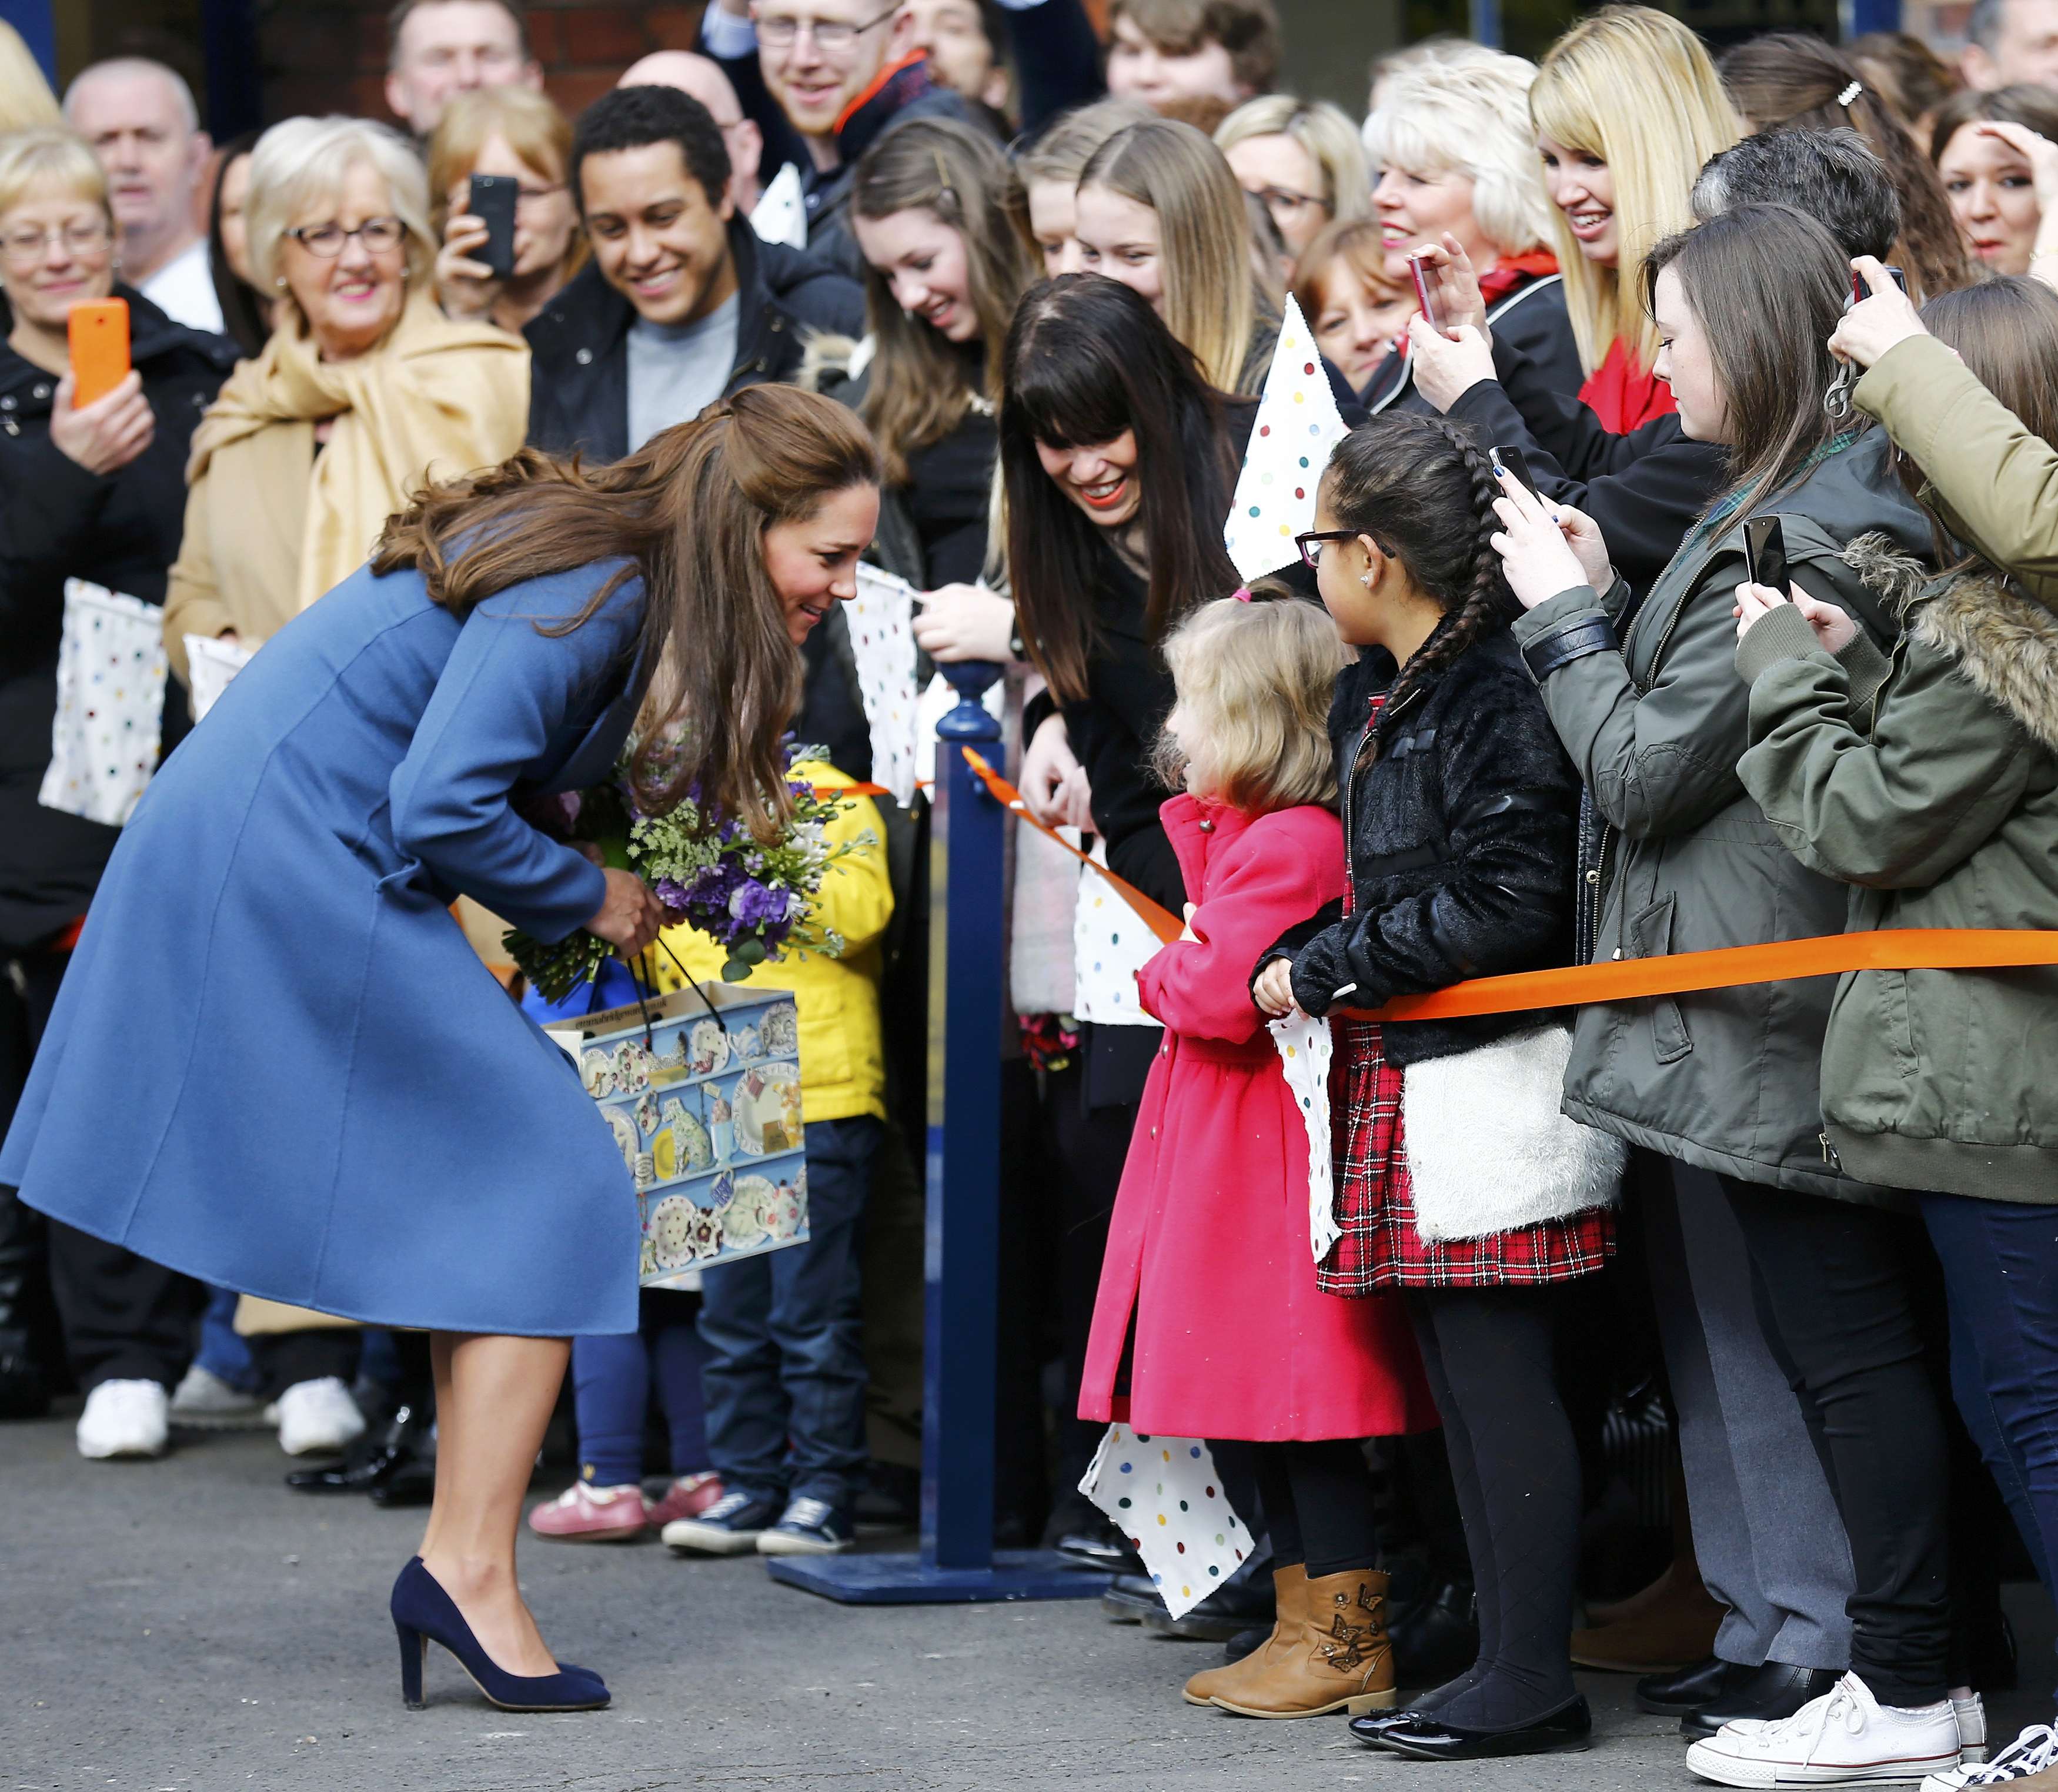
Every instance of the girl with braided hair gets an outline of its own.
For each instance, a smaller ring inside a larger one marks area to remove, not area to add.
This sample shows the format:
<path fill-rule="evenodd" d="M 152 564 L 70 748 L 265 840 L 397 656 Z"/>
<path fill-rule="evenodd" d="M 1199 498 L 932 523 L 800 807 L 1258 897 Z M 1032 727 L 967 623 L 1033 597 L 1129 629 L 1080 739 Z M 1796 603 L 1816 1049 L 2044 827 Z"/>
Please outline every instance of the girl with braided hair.
<path fill-rule="evenodd" d="M 1335 1217 L 1341 1234 L 1317 1269 L 1320 1286 L 1344 1296 L 1402 1289 L 1443 1425 L 1479 1599 L 1480 1656 L 1470 1672 L 1400 1711 L 1354 1718 L 1360 1739 L 1420 1758 L 1469 1759 L 1586 1748 L 1591 1718 L 1572 1680 L 1568 1645 L 1580 1505 L 1579 1463 L 1553 1371 L 1553 1335 L 1566 1284 L 1600 1269 L 1611 1253 L 1618 1158 L 1555 1111 L 1569 1034 L 1527 1013 L 1450 1020 L 1337 1021 L 1341 1147 Z M 1329 723 L 1338 765 L 1348 872 L 1343 908 L 1289 934 L 1267 955 L 1253 992 L 1268 1013 L 1360 1009 L 1465 979 L 1560 965 L 1571 960 L 1578 781 L 1508 630 L 1516 607 L 1491 545 L 1497 487 L 1490 459 L 1459 427 L 1438 418 L 1392 412 L 1339 442 L 1319 487 L 1315 530 L 1299 538 L 1325 603 L 1358 659 L 1338 678 Z"/>

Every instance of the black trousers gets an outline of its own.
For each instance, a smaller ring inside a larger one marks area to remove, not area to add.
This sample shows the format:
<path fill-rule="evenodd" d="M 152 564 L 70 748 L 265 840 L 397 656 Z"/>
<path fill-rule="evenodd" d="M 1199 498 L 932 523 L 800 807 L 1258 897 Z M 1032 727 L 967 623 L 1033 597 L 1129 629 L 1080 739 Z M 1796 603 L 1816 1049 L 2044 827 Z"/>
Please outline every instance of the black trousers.
<path fill-rule="evenodd" d="M 207 1297 L 201 1284 L 54 1220 L 47 1226 L 50 1280 L 70 1363 L 81 1393 L 112 1379 L 154 1380 L 171 1389 L 183 1377 L 193 1358 L 197 1320 Z M 40 950 L 21 953 L 13 962 L 19 977 L 16 984 L 30 1054 L 40 1044 L 70 955 Z M 18 1090 L 7 1091 L 10 1112 Z"/>
<path fill-rule="evenodd" d="M 350 1385 L 356 1377 L 362 1350 L 363 1332 L 354 1327 L 311 1327 L 281 1333 L 253 1334 L 246 1339 L 260 1380 L 261 1392 L 267 1399 L 273 1399 L 296 1384 L 331 1377 Z"/>
<path fill-rule="evenodd" d="M 1361 1447 L 1351 1440 L 1259 1443 L 1250 1446 L 1275 1564 L 1282 1567 L 1304 1563 L 1309 1579 L 1373 1566 L 1378 1554 L 1373 1484 Z"/>
<path fill-rule="evenodd" d="M 1919 1222 L 1871 1207 L 1718 1177 L 1743 1230 L 1767 1331 L 1786 1364 L 1844 1520 L 1853 1564 L 1852 1668 L 1883 1705 L 1928 1705 L 1945 1697 L 1949 1626 L 1948 1557 L 1949 1468 L 1938 1381 L 1914 1291 L 1926 1281 L 1919 1254 L 1927 1250 Z"/>

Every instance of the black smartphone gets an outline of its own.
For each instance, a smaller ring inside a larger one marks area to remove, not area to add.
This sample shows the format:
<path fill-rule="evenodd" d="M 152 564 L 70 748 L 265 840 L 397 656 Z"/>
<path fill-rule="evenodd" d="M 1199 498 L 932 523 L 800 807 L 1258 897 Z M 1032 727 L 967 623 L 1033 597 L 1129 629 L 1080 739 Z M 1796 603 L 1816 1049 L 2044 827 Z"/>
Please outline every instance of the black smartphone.
<path fill-rule="evenodd" d="M 1854 270 L 1851 275 L 1853 304 L 1861 303 L 1871 295 L 1863 276 Z M 1889 265 L 1884 269 L 1905 296 L 1907 292 L 1907 284 L 1904 271 L 1899 267 Z"/>
<path fill-rule="evenodd" d="M 1744 526 L 1744 544 L 1748 580 L 1753 584 L 1770 588 L 1785 598 L 1789 594 L 1790 577 L 1781 520 L 1777 516 L 1750 519 Z"/>
<path fill-rule="evenodd" d="M 515 213 L 520 184 L 515 177 L 474 173 L 470 178 L 468 209 L 487 224 L 488 234 L 484 244 L 473 256 L 487 267 L 496 279 L 507 280 L 514 272 Z"/>
<path fill-rule="evenodd" d="M 1533 495 L 1541 497 L 1525 452 L 1521 447 L 1510 444 L 1493 446 L 1490 450 L 1493 462 L 1508 473 Z"/>

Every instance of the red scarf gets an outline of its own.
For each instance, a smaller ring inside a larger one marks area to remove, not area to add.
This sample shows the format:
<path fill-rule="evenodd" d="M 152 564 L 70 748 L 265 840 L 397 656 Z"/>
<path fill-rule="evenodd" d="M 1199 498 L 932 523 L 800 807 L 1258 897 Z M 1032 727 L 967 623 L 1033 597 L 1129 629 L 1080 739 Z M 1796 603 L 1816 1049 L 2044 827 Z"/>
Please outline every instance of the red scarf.
<path fill-rule="evenodd" d="M 1603 363 L 1587 377 L 1579 395 L 1611 434 L 1627 434 L 1652 419 L 1675 412 L 1676 407 L 1670 386 L 1641 367 L 1630 344 L 1619 337 L 1611 346 Z"/>
<path fill-rule="evenodd" d="M 1504 299 L 1527 281 L 1558 273 L 1560 267 L 1553 252 L 1540 248 L 1503 260 L 1480 276 L 1478 282 L 1484 304 L 1489 308 Z"/>

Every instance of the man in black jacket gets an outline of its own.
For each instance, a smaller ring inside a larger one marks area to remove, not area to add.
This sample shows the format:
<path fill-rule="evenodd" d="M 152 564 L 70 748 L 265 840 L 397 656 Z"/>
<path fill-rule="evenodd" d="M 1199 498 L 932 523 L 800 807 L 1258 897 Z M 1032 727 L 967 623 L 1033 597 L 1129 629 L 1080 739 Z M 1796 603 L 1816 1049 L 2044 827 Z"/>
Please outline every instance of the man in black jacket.
<path fill-rule="evenodd" d="M 594 250 L 594 260 L 525 328 L 533 354 L 529 443 L 553 452 L 582 451 L 592 462 L 617 460 L 662 429 L 693 417 L 707 404 L 751 383 L 791 380 L 801 361 L 805 328 L 854 335 L 863 329 L 863 292 L 855 282 L 803 252 L 758 242 L 729 196 L 730 165 L 721 130 L 703 105 L 673 87 L 620 88 L 595 101 L 578 121 L 568 176 Z"/>

